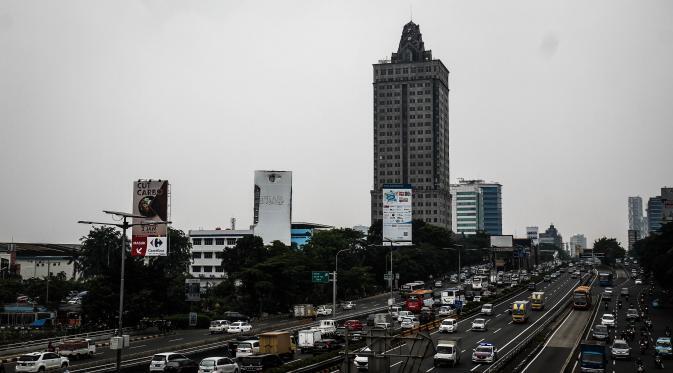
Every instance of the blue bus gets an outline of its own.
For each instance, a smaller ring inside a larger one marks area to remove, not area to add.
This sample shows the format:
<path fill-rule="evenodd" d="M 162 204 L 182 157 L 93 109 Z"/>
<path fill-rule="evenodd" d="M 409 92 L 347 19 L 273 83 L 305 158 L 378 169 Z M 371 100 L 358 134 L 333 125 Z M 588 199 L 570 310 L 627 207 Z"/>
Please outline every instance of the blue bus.
<path fill-rule="evenodd" d="M 599 282 L 600 286 L 612 286 L 613 284 L 613 274 L 610 272 L 603 272 L 599 273 Z"/>

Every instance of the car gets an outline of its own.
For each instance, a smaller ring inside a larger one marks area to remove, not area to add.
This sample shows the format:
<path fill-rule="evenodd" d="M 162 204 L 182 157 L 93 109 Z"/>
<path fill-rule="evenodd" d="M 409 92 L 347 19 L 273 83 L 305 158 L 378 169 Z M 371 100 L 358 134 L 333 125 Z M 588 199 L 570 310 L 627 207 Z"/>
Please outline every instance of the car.
<path fill-rule="evenodd" d="M 493 312 L 493 305 L 489 303 L 485 304 L 483 304 L 480 311 L 481 314 L 490 316 Z"/>
<path fill-rule="evenodd" d="M 610 327 L 614 327 L 615 325 L 615 319 L 613 314 L 607 313 L 605 314 L 603 314 L 601 318 L 601 324 Z"/>
<path fill-rule="evenodd" d="M 321 339 L 320 341 L 316 341 L 312 351 L 314 355 L 322 353 L 341 349 L 343 346 L 337 340 L 333 339 Z"/>
<path fill-rule="evenodd" d="M 357 355 L 357 353 L 354 359 L 354 364 L 355 368 L 359 371 L 367 371 L 368 369 L 368 356 L 365 356 Z M 360 351 L 366 353 L 371 353 L 371 349 L 369 347 L 365 347 L 365 348 Z"/>
<path fill-rule="evenodd" d="M 188 358 L 182 359 L 174 359 L 168 362 L 167 363 L 164 372 L 175 373 L 197 373 L 199 369 L 199 364 L 196 362 Z"/>
<path fill-rule="evenodd" d="M 343 309 L 346 310 L 351 310 L 355 309 L 355 303 L 351 301 L 348 301 L 343 305 Z"/>
<path fill-rule="evenodd" d="M 239 369 L 238 365 L 235 361 L 228 357 L 208 357 L 201 360 L 199 364 L 199 368 L 198 373 L 238 373 Z"/>
<path fill-rule="evenodd" d="M 497 359 L 497 348 L 491 343 L 485 342 L 481 342 L 473 351 L 472 357 L 472 361 L 476 363 L 494 363 Z"/>
<path fill-rule="evenodd" d="M 669 357 L 673 356 L 673 352 L 672 348 L 671 339 L 670 337 L 658 337 L 655 343 L 655 353 L 663 357 Z"/>
<path fill-rule="evenodd" d="M 283 363 L 282 359 L 279 356 L 271 354 L 263 354 L 259 355 L 254 355 L 250 356 L 242 357 L 239 362 L 240 372 L 260 372 L 267 369 L 281 366 Z"/>
<path fill-rule="evenodd" d="M 438 288 L 443 286 L 443 284 L 441 280 L 437 280 L 436 282 L 435 280 L 434 287 Z"/>
<path fill-rule="evenodd" d="M 637 310 L 633 308 L 629 308 L 626 312 L 626 319 L 629 320 L 638 320 L 639 318 L 639 314 Z"/>
<path fill-rule="evenodd" d="M 24 354 L 18 357 L 15 367 L 15 372 L 43 372 L 49 370 L 57 370 L 67 368 L 69 365 L 69 359 L 65 357 L 62 357 L 53 352 L 35 352 Z"/>
<path fill-rule="evenodd" d="M 454 313 L 453 309 L 449 306 L 442 306 L 439 308 L 438 315 L 441 316 L 449 316 L 453 314 Z"/>
<path fill-rule="evenodd" d="M 399 311 L 398 314 L 398 322 L 402 322 L 404 318 L 409 317 L 413 317 L 413 313 L 410 311 Z"/>
<path fill-rule="evenodd" d="M 239 342 L 237 345 L 235 355 L 237 359 L 238 358 L 248 356 L 255 354 L 259 352 L 260 345 L 259 344 L 259 340 L 247 340 Z"/>
<path fill-rule="evenodd" d="M 212 320 L 209 327 L 209 332 L 210 334 L 223 333 L 227 332 L 228 326 L 229 328 L 230 322 L 227 320 Z"/>
<path fill-rule="evenodd" d="M 482 292 L 482 296 L 484 297 L 488 297 L 493 295 L 493 293 L 489 290 L 485 290 Z"/>
<path fill-rule="evenodd" d="M 642 283 L 642 279 L 638 278 L 635 280 L 635 284 L 637 285 L 641 285 Z"/>
<path fill-rule="evenodd" d="M 237 333 L 248 332 L 252 330 L 252 326 L 247 322 L 243 321 L 238 321 L 230 324 L 227 329 L 227 333 Z"/>
<path fill-rule="evenodd" d="M 628 287 L 624 287 L 622 288 L 621 288 L 620 292 L 620 296 L 624 296 L 628 297 L 629 295 L 629 289 Z"/>
<path fill-rule="evenodd" d="M 486 331 L 487 329 L 487 323 L 486 319 L 481 318 L 477 318 L 472 322 L 471 329 L 471 330 L 476 331 Z"/>
<path fill-rule="evenodd" d="M 397 319 L 399 316 L 399 312 L 402 311 L 402 308 L 398 306 L 391 306 L 389 310 L 390 313 L 392 318 Z"/>
<path fill-rule="evenodd" d="M 625 340 L 621 339 L 615 339 L 611 347 L 611 354 L 613 359 L 622 358 L 630 358 L 631 353 L 631 349 L 629 345 Z"/>
<path fill-rule="evenodd" d="M 607 326 L 600 324 L 598 324 L 593 327 L 592 331 L 592 335 L 593 339 L 599 340 L 602 341 L 607 341 L 609 338 L 609 331 Z"/>
<path fill-rule="evenodd" d="M 441 324 L 439 325 L 438 332 L 443 333 L 452 333 L 457 331 L 458 323 L 457 319 L 450 318 L 442 320 Z"/>
<path fill-rule="evenodd" d="M 365 328 L 364 327 L 363 323 L 359 320 L 354 320 L 356 319 L 352 320 L 348 320 L 344 322 L 344 327 L 350 331 L 361 331 Z"/>
<path fill-rule="evenodd" d="M 149 371 L 151 372 L 155 371 L 164 372 L 167 363 L 173 360 L 182 359 L 188 358 L 183 354 L 171 352 L 167 352 L 165 353 L 158 353 L 153 356 L 149 366 Z"/>
<path fill-rule="evenodd" d="M 316 315 L 321 316 L 328 316 L 332 314 L 333 312 L 331 306 L 327 306 L 323 305 L 324 306 L 319 306 L 317 310 L 316 311 Z"/>
<path fill-rule="evenodd" d="M 403 317 L 400 326 L 400 328 L 405 329 L 411 329 L 418 328 L 420 325 L 420 321 L 413 317 Z"/>

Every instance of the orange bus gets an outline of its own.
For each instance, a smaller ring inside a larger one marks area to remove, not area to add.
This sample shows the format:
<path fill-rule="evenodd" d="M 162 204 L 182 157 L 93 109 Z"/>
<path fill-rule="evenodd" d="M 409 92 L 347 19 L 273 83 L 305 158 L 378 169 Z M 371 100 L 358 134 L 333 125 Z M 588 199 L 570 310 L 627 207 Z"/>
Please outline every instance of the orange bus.
<path fill-rule="evenodd" d="M 591 291 L 591 286 L 579 286 L 574 290 L 573 297 L 573 309 L 581 309 L 585 310 L 590 309 L 592 304 Z"/>
<path fill-rule="evenodd" d="M 434 303 L 433 294 L 433 290 L 420 289 L 411 292 L 407 297 L 404 307 L 405 307 L 405 310 L 410 311 L 414 313 L 419 313 L 424 306 L 428 307 L 432 307 Z"/>

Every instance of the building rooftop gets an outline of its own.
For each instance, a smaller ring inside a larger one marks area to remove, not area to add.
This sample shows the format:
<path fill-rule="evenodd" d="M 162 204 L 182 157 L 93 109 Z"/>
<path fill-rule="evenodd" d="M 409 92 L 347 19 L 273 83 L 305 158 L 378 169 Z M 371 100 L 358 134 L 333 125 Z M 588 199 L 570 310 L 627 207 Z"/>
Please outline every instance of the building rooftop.
<path fill-rule="evenodd" d="M 6 243 L 0 243 L 0 252 L 9 252 L 13 250 L 20 256 L 71 256 L 79 254 L 82 245 L 78 244 L 59 244 L 37 243 Z"/>

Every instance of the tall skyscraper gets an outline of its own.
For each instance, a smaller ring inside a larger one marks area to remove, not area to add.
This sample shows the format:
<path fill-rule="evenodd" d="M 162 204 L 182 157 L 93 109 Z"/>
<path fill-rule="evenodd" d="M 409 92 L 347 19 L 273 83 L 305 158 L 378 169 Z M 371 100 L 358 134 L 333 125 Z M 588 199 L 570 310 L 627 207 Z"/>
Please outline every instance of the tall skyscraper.
<path fill-rule="evenodd" d="M 628 197 L 628 216 L 629 220 L 628 239 L 628 250 L 632 250 L 635 242 L 643 238 L 643 225 L 644 220 L 643 217 L 643 213 L 642 198 L 638 196 L 633 197 Z"/>
<path fill-rule="evenodd" d="M 419 26 L 410 21 L 403 29 L 397 52 L 392 53 L 391 59 L 373 65 L 374 113 L 374 164 L 373 187 L 371 194 L 371 223 L 382 219 L 382 191 L 384 184 L 411 184 L 413 191 L 412 201 L 413 217 L 447 229 L 451 229 L 451 202 L 449 172 L 449 155 L 448 70 L 440 60 L 433 60 L 431 50 L 425 50 Z"/>
<path fill-rule="evenodd" d="M 647 216 L 649 233 L 654 233 L 658 232 L 661 227 L 662 223 L 663 215 L 663 208 L 664 206 L 663 199 L 659 196 L 649 198 L 647 206 Z"/>
<path fill-rule="evenodd" d="M 482 180 L 471 180 L 459 179 L 459 184 L 451 184 L 451 188 L 453 212 L 453 223 L 452 228 L 455 233 L 473 234 L 477 231 L 484 231 L 490 235 L 502 235 L 502 199 L 501 192 L 502 186 L 498 183 L 487 183 Z"/>

